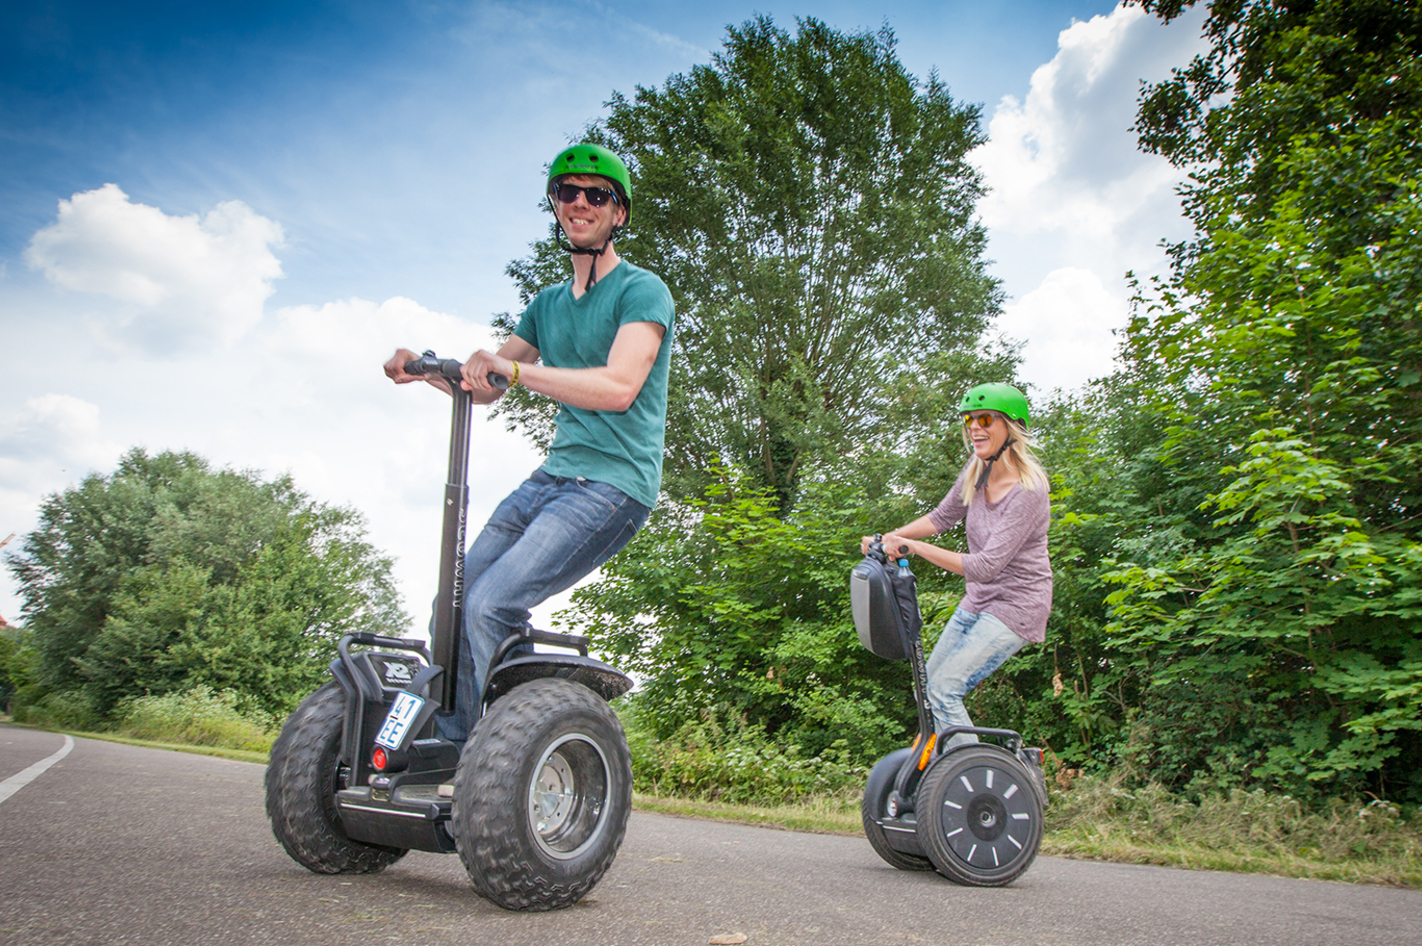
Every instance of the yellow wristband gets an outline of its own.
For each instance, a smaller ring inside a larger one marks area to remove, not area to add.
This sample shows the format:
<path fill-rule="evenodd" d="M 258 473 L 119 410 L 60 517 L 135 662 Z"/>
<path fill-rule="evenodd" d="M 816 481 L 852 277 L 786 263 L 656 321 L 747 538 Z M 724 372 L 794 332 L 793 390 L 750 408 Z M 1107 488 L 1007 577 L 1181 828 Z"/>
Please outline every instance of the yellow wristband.
<path fill-rule="evenodd" d="M 520 376 L 520 364 L 516 361 L 512 361 L 512 374 L 509 382 L 509 386 L 512 387 L 518 384 Z"/>

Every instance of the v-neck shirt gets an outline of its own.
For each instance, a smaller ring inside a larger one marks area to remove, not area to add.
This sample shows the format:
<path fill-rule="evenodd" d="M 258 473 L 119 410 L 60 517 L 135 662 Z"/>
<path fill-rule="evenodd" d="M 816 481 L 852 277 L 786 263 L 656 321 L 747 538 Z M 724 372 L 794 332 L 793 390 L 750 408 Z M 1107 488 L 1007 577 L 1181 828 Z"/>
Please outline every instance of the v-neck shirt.
<path fill-rule="evenodd" d="M 654 364 L 636 399 L 626 411 L 595 411 L 561 404 L 555 420 L 556 432 L 542 470 L 552 476 L 579 477 L 610 484 L 649 508 L 655 505 L 662 472 L 670 358 L 674 331 L 674 308 L 670 291 L 658 276 L 623 259 L 580 297 L 574 297 L 571 280 L 540 292 L 523 314 L 514 333 L 538 350 L 541 362 L 552 367 L 579 369 L 606 366 L 616 332 L 628 322 L 650 322 L 663 326 L 664 334 Z"/>

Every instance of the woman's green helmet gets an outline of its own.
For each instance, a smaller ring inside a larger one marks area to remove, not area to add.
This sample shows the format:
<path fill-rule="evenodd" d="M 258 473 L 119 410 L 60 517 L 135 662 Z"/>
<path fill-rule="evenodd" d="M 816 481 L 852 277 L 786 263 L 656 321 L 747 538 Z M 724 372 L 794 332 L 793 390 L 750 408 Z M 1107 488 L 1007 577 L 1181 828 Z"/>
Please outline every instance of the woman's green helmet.
<path fill-rule="evenodd" d="M 598 175 L 612 181 L 618 193 L 618 197 L 630 217 L 631 205 L 631 180 L 629 171 L 622 159 L 605 147 L 589 143 L 581 143 L 563 149 L 551 162 L 546 186 L 550 189 L 558 178 L 570 175 Z"/>
<path fill-rule="evenodd" d="M 963 397 L 958 410 L 963 413 L 980 410 L 992 410 L 1000 412 L 1025 427 L 1030 426 L 1029 407 L 1027 400 L 1019 389 L 1004 383 L 984 383 L 971 388 Z"/>

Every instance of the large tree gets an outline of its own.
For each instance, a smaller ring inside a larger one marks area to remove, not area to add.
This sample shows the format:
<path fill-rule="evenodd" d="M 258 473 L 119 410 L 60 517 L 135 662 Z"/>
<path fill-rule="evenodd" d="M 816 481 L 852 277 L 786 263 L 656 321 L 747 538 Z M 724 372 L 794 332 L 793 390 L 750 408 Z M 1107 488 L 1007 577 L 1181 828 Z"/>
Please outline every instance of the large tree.
<path fill-rule="evenodd" d="M 801 21 L 793 35 L 763 16 L 729 30 L 724 48 L 707 64 L 627 96 L 613 94 L 609 115 L 588 132 L 629 160 L 634 179 L 632 224 L 618 251 L 666 280 L 677 304 L 676 341 L 667 440 L 665 489 L 673 498 L 697 494 L 711 482 L 707 470 L 727 464 L 773 492 L 778 510 L 789 511 L 799 479 L 815 462 L 907 438 L 900 403 L 910 391 L 957 390 L 968 380 L 1011 373 L 1010 361 L 963 358 L 946 364 L 942 355 L 975 345 L 999 307 L 1000 291 L 985 271 L 985 233 L 972 214 L 982 186 L 966 155 L 982 141 L 977 107 L 957 104 L 935 75 L 919 82 L 899 62 L 891 30 L 843 34 L 812 18 Z M 509 268 L 526 298 L 566 276 L 566 256 L 551 237 Z M 537 430 L 539 404 L 512 397 L 505 408 Z"/>
<path fill-rule="evenodd" d="M 576 593 L 576 618 L 618 662 L 648 679 L 640 696 L 663 731 L 712 710 L 731 711 L 818 751 L 845 737 L 866 755 L 896 741 L 913 715 L 907 676 L 862 652 L 849 622 L 846 583 L 862 529 L 907 521 L 941 496 L 957 469 L 956 397 L 973 381 L 1011 379 L 1015 356 L 980 340 L 999 308 L 1001 292 L 986 272 L 984 231 L 973 215 L 982 184 L 966 155 L 982 141 L 977 107 L 958 104 L 935 76 L 916 80 L 898 60 L 891 31 L 842 33 L 810 18 L 790 33 L 762 16 L 732 29 L 711 63 L 611 100 L 609 113 L 589 133 L 627 158 L 634 172 L 632 227 L 618 251 L 667 280 L 677 305 L 663 504 L 638 540 L 602 569 L 603 580 Z M 566 258 L 550 238 L 510 269 L 526 296 L 566 276 Z M 535 403 L 512 400 L 517 419 L 535 421 Z"/>
<path fill-rule="evenodd" d="M 200 684 L 236 692 L 245 707 L 280 714 L 320 683 L 339 636 L 354 629 L 395 633 L 406 625 L 390 575 L 390 562 L 364 541 L 362 521 L 354 511 L 313 502 L 284 477 L 267 482 L 254 473 L 212 469 L 193 453 L 150 455 L 136 449 L 125 455 L 112 475 L 90 475 L 81 484 L 49 497 L 42 506 L 39 524 L 8 563 L 20 583 L 27 637 L 38 658 L 29 676 L 36 696 L 62 693 L 102 719 L 123 697 L 172 692 Z"/>

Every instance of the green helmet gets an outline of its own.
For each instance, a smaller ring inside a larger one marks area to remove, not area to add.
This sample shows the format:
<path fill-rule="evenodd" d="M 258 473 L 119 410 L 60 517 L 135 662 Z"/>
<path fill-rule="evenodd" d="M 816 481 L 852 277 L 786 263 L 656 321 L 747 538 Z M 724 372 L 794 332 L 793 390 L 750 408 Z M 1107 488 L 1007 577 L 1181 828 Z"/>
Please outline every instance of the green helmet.
<path fill-rule="evenodd" d="M 1026 398 L 1016 387 L 1003 383 L 985 383 L 973 387 L 963 396 L 958 409 L 963 413 L 979 410 L 992 410 L 1000 412 L 1025 427 L 1029 426 L 1029 407 Z"/>
<path fill-rule="evenodd" d="M 630 219 L 631 203 L 631 178 L 625 163 L 614 153 L 602 146 L 589 143 L 581 143 L 563 149 L 550 164 L 547 185 L 550 189 L 558 178 L 570 175 L 597 175 L 611 180 Z"/>

